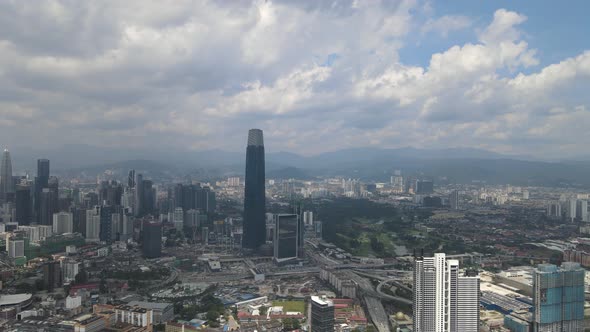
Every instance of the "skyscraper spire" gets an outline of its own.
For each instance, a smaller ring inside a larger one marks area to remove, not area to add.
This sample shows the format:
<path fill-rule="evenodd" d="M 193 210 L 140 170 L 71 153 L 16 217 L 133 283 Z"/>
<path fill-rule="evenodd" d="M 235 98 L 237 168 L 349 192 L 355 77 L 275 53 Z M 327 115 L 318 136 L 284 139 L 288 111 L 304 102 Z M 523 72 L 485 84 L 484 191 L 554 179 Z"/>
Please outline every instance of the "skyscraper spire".
<path fill-rule="evenodd" d="M 12 165 L 11 161 L 10 152 L 6 148 L 3 153 L 0 168 L 0 196 L 5 199 L 9 193 L 14 193 L 14 183 L 12 175 Z"/>

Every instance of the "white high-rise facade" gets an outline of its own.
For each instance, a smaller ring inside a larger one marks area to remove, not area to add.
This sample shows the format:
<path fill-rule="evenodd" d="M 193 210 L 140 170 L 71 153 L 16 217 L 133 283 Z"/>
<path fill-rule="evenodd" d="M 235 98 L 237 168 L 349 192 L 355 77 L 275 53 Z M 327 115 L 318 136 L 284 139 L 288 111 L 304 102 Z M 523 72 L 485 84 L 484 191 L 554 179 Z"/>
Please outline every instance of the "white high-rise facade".
<path fill-rule="evenodd" d="M 100 242 L 100 215 L 98 214 L 97 209 L 90 209 L 86 211 L 86 237 L 85 235 L 86 242 Z"/>
<path fill-rule="evenodd" d="M 437 253 L 432 257 L 416 257 L 414 265 L 414 301 L 413 305 L 414 319 L 414 331 L 419 332 L 477 332 L 479 321 L 479 276 L 462 276 L 459 272 L 459 264 L 457 260 L 447 260 L 444 253 Z"/>
<path fill-rule="evenodd" d="M 15 192 L 14 179 L 13 181 L 11 159 L 9 151 L 6 148 L 3 153 L 0 168 L 0 198 L 6 199 L 7 195 Z"/>
<path fill-rule="evenodd" d="M 24 256 L 25 254 L 25 241 L 22 239 L 18 239 L 8 238 L 6 244 L 7 242 L 7 248 L 8 256 L 11 258 L 19 258 Z"/>
<path fill-rule="evenodd" d="M 311 211 L 304 211 L 303 213 L 303 217 L 304 225 L 309 226 L 313 226 L 313 212 Z"/>
<path fill-rule="evenodd" d="M 174 225 L 175 229 L 180 230 L 184 229 L 183 228 L 184 222 L 184 213 L 182 207 L 176 207 L 173 213 L 173 217 L 172 222 Z"/>
<path fill-rule="evenodd" d="M 53 233 L 56 234 L 73 233 L 73 217 L 72 213 L 64 212 L 61 212 L 53 214 Z"/>
<path fill-rule="evenodd" d="M 570 222 L 574 222 L 574 221 L 576 217 L 577 205 L 577 200 L 574 198 L 570 198 L 567 202 L 566 206 L 567 220 L 568 218 Z"/>
<path fill-rule="evenodd" d="M 588 216 L 588 201 L 586 200 L 579 200 L 577 201 L 576 214 L 576 218 L 577 218 L 582 222 L 587 222 L 589 221 Z"/>

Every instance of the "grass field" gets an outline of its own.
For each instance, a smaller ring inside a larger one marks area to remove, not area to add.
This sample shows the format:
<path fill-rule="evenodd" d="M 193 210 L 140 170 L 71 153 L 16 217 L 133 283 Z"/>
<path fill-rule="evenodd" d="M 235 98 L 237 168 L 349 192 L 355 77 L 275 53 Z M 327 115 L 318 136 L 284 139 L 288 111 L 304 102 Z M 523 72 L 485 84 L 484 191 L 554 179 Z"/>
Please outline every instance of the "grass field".
<path fill-rule="evenodd" d="M 273 306 L 282 306 L 284 312 L 300 312 L 305 314 L 305 302 L 303 301 L 274 301 L 272 302 Z"/>

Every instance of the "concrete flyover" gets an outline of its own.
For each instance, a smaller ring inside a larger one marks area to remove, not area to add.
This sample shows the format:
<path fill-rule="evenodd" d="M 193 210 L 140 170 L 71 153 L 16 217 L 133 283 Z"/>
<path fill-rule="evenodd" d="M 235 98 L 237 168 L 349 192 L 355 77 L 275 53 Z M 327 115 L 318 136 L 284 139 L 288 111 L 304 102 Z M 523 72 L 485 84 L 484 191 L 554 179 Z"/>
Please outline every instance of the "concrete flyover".
<path fill-rule="evenodd" d="M 362 271 L 354 270 L 354 273 L 358 274 L 358 275 L 373 279 L 375 279 L 381 281 L 385 281 L 394 283 L 396 286 L 410 292 L 413 290 L 402 283 L 394 279 L 388 278 L 381 276 L 376 275 L 367 273 Z"/>
<path fill-rule="evenodd" d="M 393 280 L 389 279 L 391 280 L 385 280 L 380 282 L 377 287 L 376 290 L 380 297 L 383 298 L 400 303 L 405 304 L 412 305 L 413 301 L 402 297 L 394 296 L 384 293 L 382 290 L 383 285 L 387 284 L 388 283 L 392 283 L 396 285 L 396 287 L 399 283 L 397 281 Z"/>

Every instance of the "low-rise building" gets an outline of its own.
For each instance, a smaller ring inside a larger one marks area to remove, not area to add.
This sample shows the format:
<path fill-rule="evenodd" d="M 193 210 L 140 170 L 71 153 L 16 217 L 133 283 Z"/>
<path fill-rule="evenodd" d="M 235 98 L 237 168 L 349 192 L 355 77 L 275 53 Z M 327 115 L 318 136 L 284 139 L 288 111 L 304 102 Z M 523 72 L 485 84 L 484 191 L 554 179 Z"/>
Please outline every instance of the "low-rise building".
<path fill-rule="evenodd" d="M 170 321 L 174 318 L 174 307 L 172 303 L 162 303 L 152 302 L 136 301 L 132 301 L 128 303 L 128 305 L 134 307 L 136 306 L 142 308 L 153 311 L 153 323 L 158 324 Z"/>
<path fill-rule="evenodd" d="M 135 326 L 140 326 L 144 327 L 149 326 L 153 324 L 153 310 L 149 309 L 142 308 L 137 306 L 123 305 L 115 307 L 115 311 L 117 319 L 117 322 L 129 323 Z"/>

